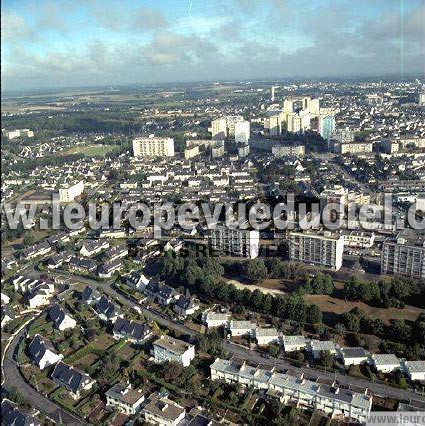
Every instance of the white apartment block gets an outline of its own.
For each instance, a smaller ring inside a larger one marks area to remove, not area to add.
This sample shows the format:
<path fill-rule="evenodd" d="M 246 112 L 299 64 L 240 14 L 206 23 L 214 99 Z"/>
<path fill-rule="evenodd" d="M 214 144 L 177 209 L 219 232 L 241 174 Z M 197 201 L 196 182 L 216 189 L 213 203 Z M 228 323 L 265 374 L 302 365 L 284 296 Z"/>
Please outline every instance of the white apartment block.
<path fill-rule="evenodd" d="M 370 142 L 354 142 L 350 143 L 344 143 L 337 146 L 339 147 L 335 150 L 343 155 L 346 154 L 357 154 L 372 153 L 373 149 L 373 144 Z"/>
<path fill-rule="evenodd" d="M 250 138 L 250 123 L 247 121 L 241 121 L 235 123 L 235 142 L 237 142 L 248 143 Z"/>
<path fill-rule="evenodd" d="M 68 185 L 61 188 L 59 188 L 59 196 L 60 202 L 70 202 L 74 201 L 75 198 L 81 195 L 84 191 L 85 186 L 83 181 L 79 181 L 73 185 Z"/>
<path fill-rule="evenodd" d="M 168 362 L 175 362 L 181 364 L 185 367 L 189 366 L 191 361 L 195 358 L 195 346 L 187 343 L 181 340 L 175 339 L 169 336 L 163 335 L 157 340 L 153 344 L 153 354 L 155 362 L 159 363 Z"/>
<path fill-rule="evenodd" d="M 290 235 L 289 247 L 290 251 L 290 259 L 293 261 L 299 261 L 307 264 L 324 266 L 336 271 L 342 267 L 344 244 L 344 237 L 340 235 L 333 235 L 329 232 L 325 231 L 323 234 L 308 232 L 291 232 Z"/>
<path fill-rule="evenodd" d="M 305 146 L 303 145 L 290 145 L 286 146 L 273 146 L 272 149 L 272 154 L 277 157 L 292 156 L 304 156 L 305 154 Z"/>
<path fill-rule="evenodd" d="M 292 404 L 301 409 L 317 409 L 322 411 L 333 418 L 342 419 L 352 419 L 364 423 L 371 410 L 372 404 L 372 397 L 366 393 L 364 394 L 337 387 L 318 383 L 304 378 L 278 372 L 273 368 L 269 370 L 251 366 L 245 362 L 241 364 L 236 362 L 217 358 L 210 368 L 212 380 L 222 380 L 228 383 L 237 383 L 246 387 L 251 386 L 256 389 L 267 390 L 275 395 L 285 404 Z"/>
<path fill-rule="evenodd" d="M 217 139 L 224 138 L 235 135 L 235 127 L 236 123 L 244 121 L 243 117 L 238 115 L 233 116 L 227 116 L 211 121 L 212 138 Z"/>
<path fill-rule="evenodd" d="M 17 129 L 8 131 L 7 130 L 3 131 L 3 135 L 10 140 L 16 138 L 23 136 L 24 137 L 29 137 L 29 138 L 34 136 L 34 132 L 29 129 Z"/>
<path fill-rule="evenodd" d="M 211 232 L 211 240 L 212 248 L 215 250 L 223 251 L 232 255 L 247 257 L 251 259 L 258 257 L 259 251 L 259 230 L 230 229 L 223 225 L 217 225 Z"/>
<path fill-rule="evenodd" d="M 194 146 L 192 147 L 186 147 L 186 149 L 184 151 L 184 158 L 187 159 L 193 158 L 199 155 L 200 153 L 200 151 L 199 146 Z"/>
<path fill-rule="evenodd" d="M 174 157 L 174 142 L 173 138 L 159 137 L 153 137 L 145 137 L 137 138 L 133 140 L 133 155 L 136 157 Z"/>
<path fill-rule="evenodd" d="M 397 239 L 389 239 L 384 242 L 383 245 L 381 260 L 381 274 L 398 274 L 411 276 L 417 278 L 425 278 L 425 267 L 424 263 L 425 251 L 424 242 L 416 240 L 413 235 L 409 238 L 399 235 Z"/>

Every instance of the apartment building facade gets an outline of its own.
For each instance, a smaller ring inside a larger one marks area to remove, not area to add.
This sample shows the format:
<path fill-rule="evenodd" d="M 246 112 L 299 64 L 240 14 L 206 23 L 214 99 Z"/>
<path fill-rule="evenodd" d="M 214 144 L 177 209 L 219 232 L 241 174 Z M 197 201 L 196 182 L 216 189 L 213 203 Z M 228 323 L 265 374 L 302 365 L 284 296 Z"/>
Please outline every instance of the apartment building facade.
<path fill-rule="evenodd" d="M 175 152 L 174 151 L 174 142 L 173 138 L 153 137 L 144 137 L 142 138 L 137 138 L 133 140 L 133 155 L 136 157 L 173 157 Z"/>
<path fill-rule="evenodd" d="M 333 235 L 329 232 L 324 232 L 323 234 L 312 232 L 291 232 L 289 241 L 290 259 L 293 261 L 298 261 L 309 264 L 322 266 L 336 271 L 342 268 L 344 244 L 344 237 L 340 235 Z"/>
<path fill-rule="evenodd" d="M 425 254 L 425 243 L 417 241 L 412 238 L 408 239 L 404 237 L 400 236 L 395 239 L 387 239 L 383 244 L 381 260 L 381 274 L 387 274 L 392 275 L 397 274 L 410 276 L 416 278 L 425 278 L 425 266 L 424 262 Z"/>
<path fill-rule="evenodd" d="M 257 230 L 231 229 L 223 225 L 217 225 L 211 232 L 210 238 L 213 250 L 218 250 L 237 256 L 246 257 L 252 259 L 258 257 L 259 251 L 259 231 Z"/>

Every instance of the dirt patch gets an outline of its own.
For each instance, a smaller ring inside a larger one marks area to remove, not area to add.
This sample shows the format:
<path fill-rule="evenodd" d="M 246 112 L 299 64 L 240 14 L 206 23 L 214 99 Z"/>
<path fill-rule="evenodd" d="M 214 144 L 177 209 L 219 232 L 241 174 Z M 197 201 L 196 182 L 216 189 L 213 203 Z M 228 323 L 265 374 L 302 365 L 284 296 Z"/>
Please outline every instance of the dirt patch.
<path fill-rule="evenodd" d="M 236 280 L 232 279 L 227 281 L 228 284 L 233 284 L 236 288 L 240 290 L 247 289 L 250 291 L 253 291 L 257 289 L 261 291 L 262 293 L 275 295 L 277 294 L 282 295 L 286 293 L 283 291 L 271 288 L 267 288 L 263 286 L 263 283 L 261 283 L 261 286 L 252 284 L 244 284 Z"/>
<path fill-rule="evenodd" d="M 328 312 L 337 314 L 341 314 L 354 308 L 358 307 L 363 310 L 368 317 L 373 318 L 378 318 L 387 323 L 392 319 L 401 319 L 413 321 L 421 314 L 425 312 L 423 309 L 410 306 L 406 306 L 404 309 L 388 308 L 379 308 L 370 306 L 362 302 L 346 301 L 326 295 L 306 295 L 304 298 L 308 304 L 314 304 L 319 306 L 324 313 Z"/>

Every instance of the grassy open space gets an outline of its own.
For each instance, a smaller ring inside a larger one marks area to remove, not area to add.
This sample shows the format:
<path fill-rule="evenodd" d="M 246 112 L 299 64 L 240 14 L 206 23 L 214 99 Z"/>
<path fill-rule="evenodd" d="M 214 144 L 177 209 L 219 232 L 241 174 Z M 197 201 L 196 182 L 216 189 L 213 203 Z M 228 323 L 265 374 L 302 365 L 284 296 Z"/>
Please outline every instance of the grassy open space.
<path fill-rule="evenodd" d="M 77 146 L 73 147 L 66 151 L 64 151 L 64 155 L 71 154 L 83 154 L 88 157 L 102 157 L 111 152 L 117 149 L 117 146 L 112 145 L 108 145 L 94 144 L 96 145 Z"/>

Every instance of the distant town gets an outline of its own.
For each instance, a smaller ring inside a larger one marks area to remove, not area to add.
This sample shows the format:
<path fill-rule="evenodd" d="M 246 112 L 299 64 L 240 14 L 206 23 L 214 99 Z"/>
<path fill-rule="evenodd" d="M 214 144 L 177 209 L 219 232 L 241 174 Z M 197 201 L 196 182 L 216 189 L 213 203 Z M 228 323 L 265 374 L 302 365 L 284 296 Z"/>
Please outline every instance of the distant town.
<path fill-rule="evenodd" d="M 7 425 L 93 424 L 112 425 L 155 424 L 159 425 L 274 424 L 323 425 L 365 423 L 373 411 L 425 411 L 425 230 L 421 224 L 425 210 L 425 81 L 414 78 L 401 80 L 224 82 L 84 89 L 65 89 L 42 94 L 2 96 L 2 267 L 1 316 L 2 342 L 2 416 Z M 222 211 L 211 229 L 202 215 L 186 227 L 173 218 L 166 228 L 167 211 L 148 215 L 142 229 L 131 227 L 128 207 L 138 202 L 152 209 L 167 202 L 176 210 L 190 203 L 195 209 L 220 204 L 256 212 L 256 224 L 245 222 L 228 228 Z M 123 208 L 116 228 L 91 226 L 97 220 L 114 203 Z M 297 209 L 284 208 L 278 218 L 291 226 L 281 229 L 271 220 L 266 228 L 260 225 L 272 215 L 262 207 L 288 206 L 290 193 Z M 325 210 L 338 228 L 301 227 L 300 205 L 306 209 L 302 220 L 312 221 Z M 53 227 L 54 210 L 62 214 L 80 210 L 85 214 L 80 227 L 71 228 L 62 219 Z M 366 220 L 371 227 L 359 226 L 362 207 L 371 204 L 377 211 Z M 89 204 L 95 205 L 95 211 L 88 215 Z M 385 197 L 392 203 L 388 213 Z M 412 229 L 411 218 L 419 225 Z"/>

